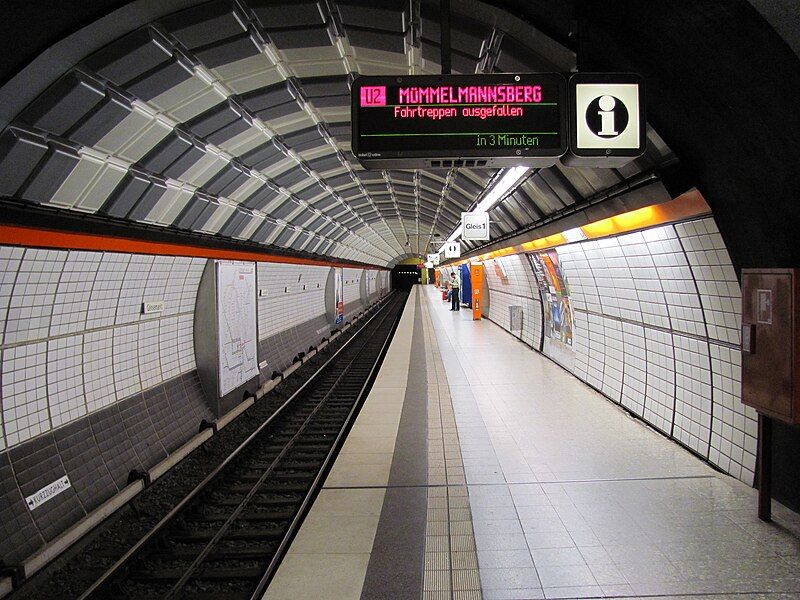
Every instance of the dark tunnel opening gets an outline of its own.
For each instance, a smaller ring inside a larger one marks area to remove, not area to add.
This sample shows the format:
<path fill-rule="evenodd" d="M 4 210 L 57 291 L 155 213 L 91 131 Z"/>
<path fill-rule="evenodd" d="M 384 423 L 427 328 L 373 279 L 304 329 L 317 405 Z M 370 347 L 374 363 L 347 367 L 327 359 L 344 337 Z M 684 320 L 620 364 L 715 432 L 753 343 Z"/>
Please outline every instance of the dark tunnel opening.
<path fill-rule="evenodd" d="M 421 283 L 421 275 L 422 271 L 415 265 L 400 264 L 392 268 L 391 277 L 392 289 L 403 291 L 410 291 L 414 284 Z"/>

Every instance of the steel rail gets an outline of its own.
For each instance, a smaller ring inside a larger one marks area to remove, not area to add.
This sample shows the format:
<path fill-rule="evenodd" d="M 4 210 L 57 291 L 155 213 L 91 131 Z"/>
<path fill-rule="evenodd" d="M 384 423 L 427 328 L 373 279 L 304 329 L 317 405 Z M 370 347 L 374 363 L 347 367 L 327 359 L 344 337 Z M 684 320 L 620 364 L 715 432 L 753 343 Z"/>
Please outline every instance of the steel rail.
<path fill-rule="evenodd" d="M 169 523 L 218 476 L 221 471 L 230 464 L 248 447 L 259 434 L 281 415 L 311 384 L 317 381 L 331 364 L 343 352 L 358 338 L 372 321 L 382 314 L 389 305 L 388 302 L 382 309 L 370 317 L 354 335 L 349 339 L 309 378 L 267 419 L 242 442 L 215 468 L 153 527 L 143 536 L 110 567 L 85 591 L 79 596 L 77 600 L 86 600 L 94 594 L 104 585 L 109 582 L 134 555 Z"/>
<path fill-rule="evenodd" d="M 367 377 L 346 419 L 299 508 L 288 527 L 287 532 L 280 543 L 262 578 L 251 596 L 251 600 L 259 600 L 265 592 L 308 510 L 328 473 L 332 460 L 337 456 L 346 436 L 351 428 L 356 414 L 365 400 L 365 396 L 376 377 L 378 369 L 382 363 L 402 315 L 402 310 L 396 318 L 382 345 Z"/>
<path fill-rule="evenodd" d="M 174 598 L 179 594 L 201 565 L 245 509 L 266 480 L 273 472 L 278 464 L 290 451 L 299 437 L 304 434 L 308 426 L 313 420 L 332 395 L 334 395 L 341 381 L 349 374 L 351 369 L 364 351 L 370 345 L 368 340 L 352 358 L 333 383 L 323 398 L 319 400 L 314 408 L 266 469 L 208 543 L 187 568 L 185 572 L 164 597 L 166 599 Z M 388 318 L 388 313 L 384 318 Z"/>

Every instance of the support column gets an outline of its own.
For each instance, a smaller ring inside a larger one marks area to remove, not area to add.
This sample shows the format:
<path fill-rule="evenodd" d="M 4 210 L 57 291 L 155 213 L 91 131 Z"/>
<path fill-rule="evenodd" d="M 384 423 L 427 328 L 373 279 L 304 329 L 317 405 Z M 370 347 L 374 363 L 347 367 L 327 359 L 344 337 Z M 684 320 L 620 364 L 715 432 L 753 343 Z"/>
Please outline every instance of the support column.
<path fill-rule="evenodd" d="M 772 497 L 771 493 L 772 465 L 772 422 L 770 418 L 760 413 L 758 416 L 758 515 L 760 519 L 767 522 L 771 522 L 771 501 Z"/>

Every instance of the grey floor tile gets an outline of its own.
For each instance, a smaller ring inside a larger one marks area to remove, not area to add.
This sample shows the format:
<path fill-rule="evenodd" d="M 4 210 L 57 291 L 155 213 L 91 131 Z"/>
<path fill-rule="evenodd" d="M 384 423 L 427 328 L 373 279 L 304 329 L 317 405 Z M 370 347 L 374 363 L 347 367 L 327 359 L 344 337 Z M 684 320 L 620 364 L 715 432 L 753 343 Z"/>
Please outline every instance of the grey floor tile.
<path fill-rule="evenodd" d="M 473 519 L 473 527 L 476 534 L 491 534 L 495 535 L 510 534 L 522 534 L 523 530 L 519 520 L 513 519 L 493 519 L 489 520 L 485 519 Z"/>
<path fill-rule="evenodd" d="M 544 494 L 533 494 L 521 493 L 513 495 L 513 504 L 518 507 L 526 507 L 530 506 L 543 507 L 551 507 L 552 505 L 549 498 Z"/>
<path fill-rule="evenodd" d="M 490 589 L 488 590 L 484 588 L 483 593 L 484 600 L 539 600 L 544 598 L 544 593 L 541 587 L 535 587 L 533 588 L 503 589 Z"/>
<path fill-rule="evenodd" d="M 500 484 L 498 485 L 468 485 L 468 489 L 470 498 L 480 499 L 487 498 L 495 499 L 505 497 L 511 498 L 512 495 L 509 489 L 509 486 L 505 484 Z"/>
<path fill-rule="evenodd" d="M 629 583 L 620 569 L 616 566 L 612 564 L 590 564 L 589 567 L 592 574 L 598 584 L 602 586 L 619 585 L 624 585 Z"/>
<path fill-rule="evenodd" d="M 604 547 L 600 546 L 583 546 L 579 545 L 578 549 L 583 557 L 584 561 L 591 567 L 593 565 L 608 565 L 613 564 L 613 560 Z"/>
<path fill-rule="evenodd" d="M 600 540 L 599 540 L 592 530 L 568 530 L 571 537 L 577 546 L 601 546 Z"/>
<path fill-rule="evenodd" d="M 537 571 L 543 587 L 574 587 L 579 586 L 598 585 L 588 566 L 584 565 L 563 565 L 559 566 L 537 567 Z"/>
<path fill-rule="evenodd" d="M 548 519 L 561 521 L 561 519 L 555 508 L 550 505 L 529 505 L 527 506 L 517 506 L 517 512 L 520 519 Z"/>
<path fill-rule="evenodd" d="M 501 471 L 495 472 L 471 473 L 465 473 L 466 483 L 470 485 L 481 484 L 501 484 L 507 482 Z"/>
<path fill-rule="evenodd" d="M 480 505 L 476 506 L 472 505 L 471 508 L 473 519 L 492 520 L 519 520 L 518 513 L 516 509 L 512 506 L 500 506 Z"/>
<path fill-rule="evenodd" d="M 481 569 L 500 568 L 533 567 L 534 565 L 529 551 L 526 547 L 525 549 L 493 550 L 478 550 L 477 554 L 479 564 Z"/>
<path fill-rule="evenodd" d="M 576 547 L 575 543 L 569 533 L 564 530 L 555 532 L 534 532 L 526 533 L 525 537 L 531 549 L 542 548 L 553 548 Z"/>
<path fill-rule="evenodd" d="M 586 563 L 582 554 L 576 547 L 566 548 L 546 548 L 532 549 L 531 552 L 534 562 L 537 568 L 544 567 L 570 565 L 585 565 Z"/>
<path fill-rule="evenodd" d="M 520 521 L 522 528 L 525 533 L 552 532 L 567 532 L 567 529 L 558 517 L 554 517 L 552 518 L 521 518 Z"/>
<path fill-rule="evenodd" d="M 536 475 L 531 471 L 523 471 L 517 470 L 511 471 L 503 469 L 506 482 L 511 483 L 529 483 L 536 482 L 538 479 Z"/>
<path fill-rule="evenodd" d="M 528 549 L 528 545 L 525 535 L 521 533 L 511 534 L 498 534 L 490 532 L 484 533 L 475 532 L 475 545 L 479 551 Z"/>
<path fill-rule="evenodd" d="M 545 587 L 543 590 L 546 598 L 551 599 L 568 599 L 591 598 L 597 598 L 603 596 L 603 589 L 599 586 L 568 586 L 566 587 Z"/>
<path fill-rule="evenodd" d="M 470 500 L 470 506 L 474 508 L 479 507 L 509 507 L 513 508 L 515 506 L 511 496 L 510 495 L 482 496 L 475 496 L 471 491 L 469 496 Z M 476 489 L 473 486 L 471 490 Z"/>
<path fill-rule="evenodd" d="M 481 582 L 484 590 L 498 589 L 533 588 L 540 587 L 539 578 L 536 570 L 532 567 L 518 567 L 516 568 L 503 568 L 481 569 Z"/>

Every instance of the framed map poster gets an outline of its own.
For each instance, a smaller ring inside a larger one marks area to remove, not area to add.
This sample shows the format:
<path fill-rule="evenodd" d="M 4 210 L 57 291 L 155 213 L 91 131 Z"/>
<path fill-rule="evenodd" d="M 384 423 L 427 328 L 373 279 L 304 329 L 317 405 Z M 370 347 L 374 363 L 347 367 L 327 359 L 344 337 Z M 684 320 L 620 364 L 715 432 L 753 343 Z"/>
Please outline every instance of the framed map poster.
<path fill-rule="evenodd" d="M 253 378 L 259 375 L 257 352 L 256 277 L 256 264 L 251 262 L 229 261 L 216 261 L 218 339 L 218 377 L 220 398 Z"/>

